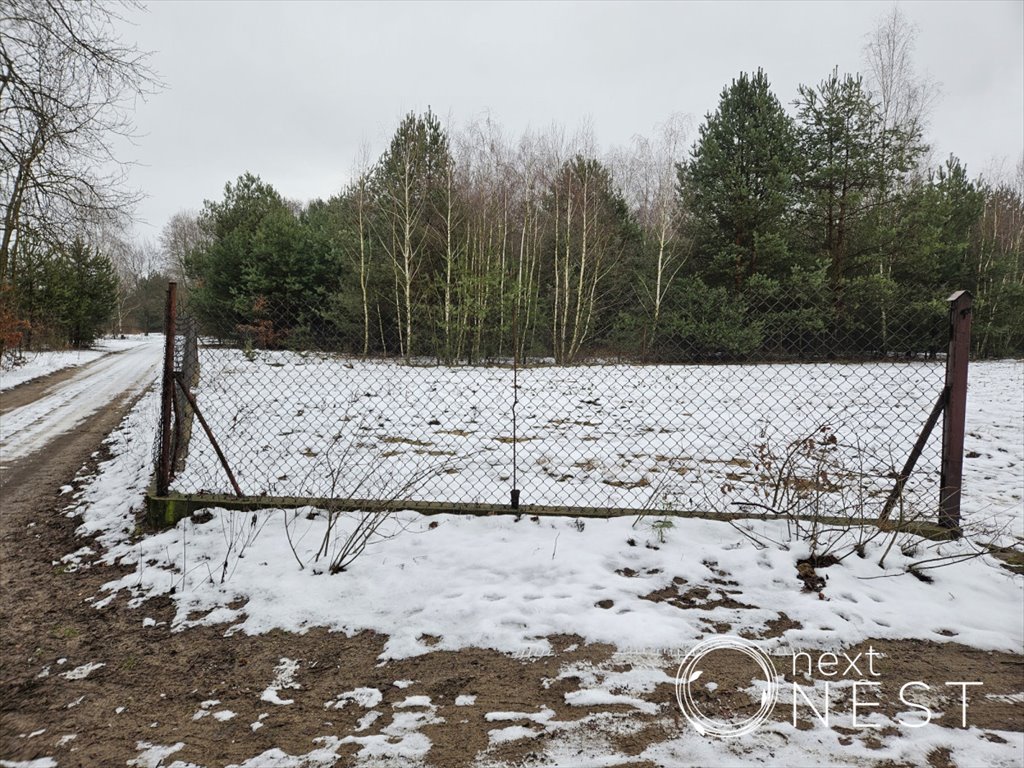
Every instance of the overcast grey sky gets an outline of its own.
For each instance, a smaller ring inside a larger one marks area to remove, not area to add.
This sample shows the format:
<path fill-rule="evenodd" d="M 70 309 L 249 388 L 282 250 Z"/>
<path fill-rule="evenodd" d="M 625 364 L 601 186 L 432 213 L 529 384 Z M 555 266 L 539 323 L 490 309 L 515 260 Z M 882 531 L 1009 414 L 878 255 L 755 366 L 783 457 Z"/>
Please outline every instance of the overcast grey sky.
<path fill-rule="evenodd" d="M 801 83 L 816 84 L 837 65 L 841 72 L 862 70 L 862 49 L 878 18 L 894 7 L 892 2 L 427 3 L 173 2 L 152 2 L 125 35 L 155 53 L 151 63 L 169 87 L 138 107 L 136 119 L 141 138 L 124 153 L 141 164 L 132 171 L 132 182 L 150 196 L 139 208 L 138 237 L 153 239 L 174 211 L 200 208 L 205 198 L 220 198 L 224 183 L 252 170 L 288 198 L 326 197 L 342 188 L 363 141 L 379 156 L 404 113 L 431 108 L 461 125 L 488 112 L 511 135 L 557 122 L 572 130 L 588 119 L 601 149 L 625 144 L 675 113 L 692 114 L 695 127 L 716 105 L 721 91 L 739 72 L 764 67 L 780 100 L 788 107 Z M 1010 172 L 1024 151 L 1024 2 L 902 2 L 898 7 L 919 29 L 914 60 L 919 72 L 942 85 L 928 135 L 939 160 L 953 151 L 975 176 L 1002 160 Z"/>

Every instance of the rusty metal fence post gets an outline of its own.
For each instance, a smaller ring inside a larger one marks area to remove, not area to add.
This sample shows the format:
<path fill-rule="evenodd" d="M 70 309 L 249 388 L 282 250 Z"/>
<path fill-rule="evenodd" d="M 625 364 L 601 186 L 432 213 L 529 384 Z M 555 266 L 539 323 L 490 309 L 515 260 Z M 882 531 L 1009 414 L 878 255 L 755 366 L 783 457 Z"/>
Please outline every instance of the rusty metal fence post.
<path fill-rule="evenodd" d="M 948 397 L 943 422 L 940 492 L 938 525 L 951 530 L 959 530 L 966 413 L 966 405 L 973 297 L 969 291 L 958 291 L 949 297 L 949 344 L 947 357 L 945 386 Z"/>
<path fill-rule="evenodd" d="M 179 384 L 175 391 L 173 403 L 173 435 L 171 453 L 172 477 L 183 471 L 191 440 L 194 413 L 182 388 L 191 391 L 197 384 L 200 376 L 198 350 L 198 338 L 195 318 L 187 315 L 176 317 L 176 334 L 180 342 L 175 352 L 176 373 L 180 373 Z"/>
<path fill-rule="evenodd" d="M 176 282 L 168 282 L 164 327 L 165 331 L 165 345 L 162 384 L 160 435 L 158 463 L 156 474 L 156 492 L 159 497 L 167 494 L 170 482 L 172 469 L 172 411 L 174 391 L 174 363 L 176 324 Z"/>

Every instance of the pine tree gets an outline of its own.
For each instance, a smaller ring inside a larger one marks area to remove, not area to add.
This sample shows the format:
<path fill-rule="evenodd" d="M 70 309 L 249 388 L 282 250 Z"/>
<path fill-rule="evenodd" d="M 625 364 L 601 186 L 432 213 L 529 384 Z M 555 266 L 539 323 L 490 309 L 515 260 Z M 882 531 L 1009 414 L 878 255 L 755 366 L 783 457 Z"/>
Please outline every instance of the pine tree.
<path fill-rule="evenodd" d="M 234 184 L 226 183 L 223 201 L 207 201 L 199 221 L 208 242 L 190 254 L 186 267 L 194 283 L 191 294 L 191 307 L 205 325 L 206 331 L 227 339 L 241 335 L 256 346 L 307 345 L 321 332 L 318 310 L 341 277 L 331 255 L 330 244 L 296 207 L 286 202 L 271 185 L 246 172 Z"/>
<path fill-rule="evenodd" d="M 860 76 L 840 75 L 834 71 L 816 87 L 800 86 L 796 103 L 800 154 L 804 162 L 799 182 L 801 216 L 799 228 L 812 255 L 824 259 L 830 266 L 833 286 L 838 289 L 846 278 L 874 271 L 883 250 L 891 252 L 892 233 L 886 231 L 889 222 L 898 221 L 886 208 L 899 205 L 898 195 L 903 175 L 911 169 L 924 148 L 916 132 L 906 132 L 898 126 L 886 126 L 878 103 L 866 89 Z"/>
<path fill-rule="evenodd" d="M 767 252 L 764 244 L 778 237 L 784 230 L 791 199 L 796 157 L 793 123 L 772 91 L 766 74 L 760 68 L 753 76 L 743 73 L 723 90 L 718 108 L 706 116 L 689 162 L 680 168 L 680 181 L 687 193 L 696 226 L 696 255 L 715 282 L 731 282 L 737 289 L 754 273 L 767 269 L 778 271 L 787 265 L 765 263 L 758 256 Z"/>
<path fill-rule="evenodd" d="M 82 239 L 76 238 L 57 263 L 63 286 L 60 292 L 62 299 L 59 310 L 62 324 L 68 343 L 74 348 L 87 347 L 98 337 L 114 312 L 117 299 L 117 276 L 111 260 L 94 248 L 90 248 Z"/>

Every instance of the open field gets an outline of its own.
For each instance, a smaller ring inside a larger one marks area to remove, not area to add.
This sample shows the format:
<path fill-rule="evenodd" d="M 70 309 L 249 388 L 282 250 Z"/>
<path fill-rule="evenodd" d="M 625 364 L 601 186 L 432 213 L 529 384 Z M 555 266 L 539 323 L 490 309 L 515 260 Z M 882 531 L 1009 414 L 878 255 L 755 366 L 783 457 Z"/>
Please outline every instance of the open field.
<path fill-rule="evenodd" d="M 729 508 L 734 501 L 770 503 L 772 487 L 802 485 L 824 511 L 849 511 L 857 504 L 876 514 L 942 387 L 942 362 L 801 365 L 631 366 L 530 367 L 519 372 L 517 434 L 512 435 L 512 371 L 507 368 L 451 368 L 261 352 L 249 359 L 239 350 L 202 349 L 197 399 L 243 490 L 248 495 L 413 499 L 442 502 L 507 504 L 514 476 L 524 504 L 687 509 Z M 1021 466 L 1024 448 L 1019 428 L 1024 412 L 1018 395 L 1024 385 L 1024 365 L 1018 362 L 982 362 L 972 366 L 969 400 L 967 478 L 971 513 L 1010 523 L 1019 536 L 1020 489 L 1007 488 L 997 474 Z M 231 490 L 209 441 L 195 428 L 187 461 L 171 489 L 182 492 Z M 906 489 L 907 506 L 918 511 L 934 508 L 938 491 L 938 429 Z M 816 435 L 820 451 L 791 457 L 793 465 L 781 482 L 778 472 L 794 440 Z"/>

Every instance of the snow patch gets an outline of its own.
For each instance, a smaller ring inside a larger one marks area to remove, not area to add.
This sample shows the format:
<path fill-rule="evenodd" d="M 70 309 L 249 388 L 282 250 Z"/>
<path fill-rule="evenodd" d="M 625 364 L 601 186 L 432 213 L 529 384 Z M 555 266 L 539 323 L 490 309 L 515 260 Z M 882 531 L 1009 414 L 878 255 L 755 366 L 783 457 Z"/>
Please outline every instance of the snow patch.
<path fill-rule="evenodd" d="M 324 703 L 325 708 L 341 709 L 350 701 L 360 706 L 365 709 L 370 709 L 376 706 L 381 702 L 383 697 L 380 691 L 376 688 L 362 687 L 340 694 L 333 700 Z"/>
<path fill-rule="evenodd" d="M 524 720 L 528 720 L 543 724 L 548 722 L 554 717 L 555 712 L 549 708 L 545 707 L 540 712 L 534 713 L 507 711 L 490 712 L 485 715 L 485 720 L 489 722 L 507 721 Z"/>
<path fill-rule="evenodd" d="M 126 765 L 138 768 L 157 768 L 171 755 L 185 747 L 185 743 L 181 742 L 168 746 L 155 745 L 144 741 L 138 741 L 135 748 L 141 753 L 133 759 L 128 761 Z"/>
<path fill-rule="evenodd" d="M 394 708 L 423 707 L 431 707 L 432 705 L 430 696 L 421 695 L 416 696 L 411 696 L 407 697 L 401 702 L 394 704 Z"/>
<path fill-rule="evenodd" d="M 659 706 L 639 698 L 617 694 L 613 694 L 603 690 L 591 689 L 585 689 L 564 694 L 565 702 L 573 706 L 594 707 L 613 705 L 626 705 L 634 707 L 648 714 L 657 714 Z"/>
<path fill-rule="evenodd" d="M 91 662 L 86 664 L 82 665 L 60 675 L 63 678 L 70 680 L 80 680 L 86 678 L 94 671 L 104 666 L 106 663 L 95 662 Z"/>
<path fill-rule="evenodd" d="M 521 726 L 510 726 L 503 728 L 490 730 L 488 735 L 490 744 L 493 745 L 528 738 L 534 738 L 540 734 L 540 731 L 535 730 Z"/>
<path fill-rule="evenodd" d="M 288 705 L 294 703 L 294 699 L 281 699 L 278 694 L 281 689 L 300 689 L 300 685 L 293 680 L 299 666 L 299 661 L 282 657 L 275 669 L 276 675 L 274 681 L 261 693 L 261 700 L 278 705 Z"/>

